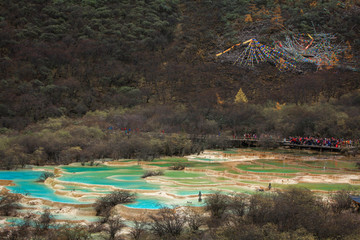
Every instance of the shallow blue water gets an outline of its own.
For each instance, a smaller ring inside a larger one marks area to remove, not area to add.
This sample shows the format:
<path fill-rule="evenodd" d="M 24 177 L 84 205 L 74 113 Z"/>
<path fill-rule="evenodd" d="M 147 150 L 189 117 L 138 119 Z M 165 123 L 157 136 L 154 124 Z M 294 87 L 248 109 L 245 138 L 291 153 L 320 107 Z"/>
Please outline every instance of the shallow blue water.
<path fill-rule="evenodd" d="M 141 176 L 144 170 L 140 166 L 124 167 L 117 167 L 99 166 L 89 167 L 66 166 L 61 167 L 65 172 L 62 177 L 56 178 L 69 183 L 64 185 L 63 191 L 71 191 L 75 189 L 75 191 L 87 193 L 95 192 L 100 193 L 108 193 L 108 189 L 99 187 L 91 189 L 73 185 L 72 183 L 82 183 L 95 185 L 101 185 L 112 186 L 125 189 L 161 190 L 161 185 L 153 184 L 146 182 Z M 12 192 L 20 193 L 31 197 L 44 199 L 56 202 L 84 204 L 89 202 L 85 202 L 72 198 L 55 194 L 55 191 L 44 184 L 36 181 L 43 172 L 42 171 L 22 170 L 16 171 L 0 171 L 0 179 L 11 180 L 17 185 L 8 187 Z M 137 208 L 158 209 L 165 206 L 170 208 L 174 205 L 186 205 L 186 202 L 178 201 L 160 197 L 153 197 L 145 196 L 140 194 L 136 202 L 127 205 L 128 207 Z M 200 189 L 188 190 L 179 190 L 171 191 L 178 195 L 197 195 Z M 86 200 L 95 201 L 97 197 L 84 195 L 81 199 Z M 202 194 L 212 192 L 203 188 Z M 194 205 L 198 201 L 194 198 Z"/>
<path fill-rule="evenodd" d="M 121 168 L 105 166 L 101 165 L 103 166 L 94 166 L 90 167 L 86 166 L 62 166 L 61 169 L 65 170 L 65 171 L 70 173 L 83 172 L 88 172 L 101 171 L 105 171 L 112 170 L 112 171 L 116 169 L 120 169 Z"/>
<path fill-rule="evenodd" d="M 160 201 L 157 199 L 145 198 L 141 198 L 141 197 L 137 199 L 136 202 L 127 204 L 125 204 L 125 206 L 133 208 L 137 208 L 154 209 L 159 209 L 163 207 L 169 207 L 169 205 L 165 204 L 166 203 Z"/>
<path fill-rule="evenodd" d="M 141 178 L 144 170 L 139 166 L 124 167 L 118 168 L 103 166 L 105 167 L 78 167 L 66 166 L 61 168 L 67 172 L 63 176 L 57 179 L 62 181 L 100 185 L 105 185 L 112 186 L 124 189 L 133 189 L 152 190 L 156 190 L 160 189 L 160 185 L 151 184 L 147 182 Z M 93 172 L 96 171 L 96 174 Z"/>
<path fill-rule="evenodd" d="M 204 206 L 204 201 L 200 202 L 198 202 L 198 198 L 197 197 L 188 199 L 165 199 L 160 197 L 150 196 L 145 196 L 141 194 L 138 194 L 138 197 L 135 203 L 124 204 L 128 207 L 134 208 L 155 209 L 159 209 L 165 207 L 170 208 L 174 208 L 180 206 Z"/>
<path fill-rule="evenodd" d="M 157 185 L 152 184 L 148 183 L 144 180 L 142 180 L 139 176 L 137 181 L 126 180 L 120 179 L 124 177 L 122 176 L 114 176 L 118 179 L 124 180 L 122 181 L 117 181 L 116 179 L 104 177 L 99 177 L 93 176 L 94 174 L 90 172 L 89 173 L 85 173 L 73 175 L 65 175 L 57 179 L 63 181 L 90 184 L 101 185 L 105 185 L 117 187 L 124 189 L 137 189 L 154 190 L 159 189 L 161 188 Z"/>
<path fill-rule="evenodd" d="M 93 190 L 75 186 L 71 186 L 71 182 L 113 186 L 125 189 L 146 189 L 151 190 L 156 189 L 160 189 L 160 186 L 148 183 L 140 177 L 144 171 L 139 167 L 124 168 L 100 167 L 77 167 L 67 166 L 62 168 L 68 172 L 58 179 L 64 181 L 69 181 L 69 185 L 65 185 L 64 190 L 70 191 L 74 189 L 77 191 L 90 192 Z M 56 202 L 69 203 L 85 203 L 76 199 L 55 194 L 55 191 L 42 183 L 36 182 L 37 180 L 43 172 L 42 171 L 22 170 L 16 171 L 0 171 L 0 179 L 7 180 L 11 180 L 17 185 L 7 187 L 10 191 L 30 196 L 28 197 L 40 198 Z M 159 200 L 155 199 L 139 199 L 137 202 L 132 204 L 131 207 L 155 209 L 159 208 Z M 129 172 L 137 175 L 112 175 L 121 173 L 129 174 Z M 89 198 L 83 197 L 83 199 L 97 199 L 93 197 Z"/>
<path fill-rule="evenodd" d="M 183 196 L 192 195 L 197 195 L 199 194 L 199 190 L 179 190 L 174 193 L 177 195 Z M 200 188 L 201 194 L 210 194 L 216 192 L 213 190 L 201 190 Z"/>
<path fill-rule="evenodd" d="M 27 195 L 30 197 L 39 198 L 57 202 L 70 203 L 82 203 L 75 199 L 59 195 L 56 195 L 54 190 L 48 187 L 42 183 L 36 182 L 39 177 L 42 173 L 41 171 L 23 170 L 16 171 L 0 171 L 0 179 L 7 180 L 12 180 L 17 186 L 12 186 L 6 187 L 12 192 Z"/>

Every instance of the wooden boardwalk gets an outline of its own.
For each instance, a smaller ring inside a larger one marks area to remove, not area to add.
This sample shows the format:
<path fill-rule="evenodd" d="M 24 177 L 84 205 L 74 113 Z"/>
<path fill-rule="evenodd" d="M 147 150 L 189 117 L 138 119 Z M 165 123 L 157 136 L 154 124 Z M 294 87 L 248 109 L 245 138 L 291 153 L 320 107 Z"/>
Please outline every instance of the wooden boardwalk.
<path fill-rule="evenodd" d="M 268 145 L 276 147 L 276 146 L 295 149 L 308 149 L 313 150 L 324 151 L 339 152 L 343 150 L 354 150 L 358 148 L 353 146 L 348 145 L 339 147 L 331 146 L 318 145 L 298 144 L 294 144 L 289 141 L 282 141 L 277 139 L 273 139 L 269 138 L 269 139 L 246 138 L 238 138 L 222 137 L 215 135 L 203 135 L 201 136 L 193 136 L 188 138 L 199 140 L 197 141 L 204 141 L 208 138 L 217 138 L 222 139 L 226 141 L 230 147 L 240 148 L 241 147 L 256 147 Z"/>
<path fill-rule="evenodd" d="M 330 151 L 339 152 L 344 149 L 352 150 L 356 149 L 356 147 L 347 145 L 347 146 L 336 147 L 332 146 L 317 145 L 299 144 L 294 144 L 289 141 L 281 141 L 270 139 L 261 140 L 257 139 L 247 138 L 242 138 L 240 139 L 230 139 L 228 140 L 236 144 L 234 144 L 233 145 L 235 146 L 255 146 L 253 147 L 259 146 L 259 143 L 266 142 L 272 142 L 278 145 L 286 148 L 301 149 L 306 149 L 322 151 Z"/>
<path fill-rule="evenodd" d="M 280 147 L 296 149 L 305 149 L 323 151 L 339 152 L 343 150 L 346 151 L 357 152 L 358 146 L 347 145 L 339 147 L 319 145 L 298 144 L 294 144 L 289 141 L 285 141 L 277 139 L 271 138 L 265 138 L 260 139 L 256 138 L 234 138 L 230 136 L 210 135 L 200 135 L 188 134 L 186 138 L 200 142 L 204 142 L 208 139 L 219 139 L 219 141 L 226 142 L 226 147 L 232 147 L 236 148 L 247 147 L 266 147 L 264 146 L 273 147 Z M 168 133 L 161 133 L 160 136 L 171 135 Z"/>

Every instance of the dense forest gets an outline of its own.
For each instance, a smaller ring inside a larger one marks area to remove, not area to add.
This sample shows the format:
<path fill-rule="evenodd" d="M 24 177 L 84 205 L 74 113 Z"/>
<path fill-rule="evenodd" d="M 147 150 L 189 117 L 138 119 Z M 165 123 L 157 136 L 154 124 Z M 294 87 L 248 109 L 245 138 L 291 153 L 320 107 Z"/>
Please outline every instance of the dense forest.
<path fill-rule="evenodd" d="M 30 155 L 37 160 L 42 153 L 55 163 L 61 154 L 92 149 L 93 157 L 134 157 L 139 152 L 124 153 L 114 147 L 105 149 L 99 146 L 117 142 L 117 135 L 124 137 L 123 132 L 110 133 L 108 129 L 136 129 L 143 145 L 152 145 L 148 149 L 158 148 L 161 154 L 170 153 L 162 141 L 155 143 L 143 141 L 147 132 L 159 132 L 174 133 L 173 138 L 181 138 L 181 134 L 217 134 L 221 132 L 238 135 L 246 133 L 267 133 L 282 137 L 291 135 L 348 138 L 356 139 L 360 137 L 360 102 L 358 60 L 360 45 L 359 35 L 360 7 L 358 1 L 344 0 L 303 1 L 293 0 L 217 0 L 213 1 L 141 0 L 85 0 L 81 1 L 43 0 L 26 1 L 22 0 L 3 0 L 0 4 L 0 107 L 1 155 L 19 159 Z M 317 32 L 330 33 L 336 36 L 335 43 L 346 47 L 337 64 L 327 69 L 310 69 L 300 72 L 282 72 L 269 62 L 253 67 L 241 67 L 226 59 L 216 58 L 216 54 L 237 43 L 252 38 L 270 46 L 291 32 L 309 34 Z M 192 146 L 185 149 L 184 145 L 174 152 L 183 153 L 198 151 L 201 146 Z"/>

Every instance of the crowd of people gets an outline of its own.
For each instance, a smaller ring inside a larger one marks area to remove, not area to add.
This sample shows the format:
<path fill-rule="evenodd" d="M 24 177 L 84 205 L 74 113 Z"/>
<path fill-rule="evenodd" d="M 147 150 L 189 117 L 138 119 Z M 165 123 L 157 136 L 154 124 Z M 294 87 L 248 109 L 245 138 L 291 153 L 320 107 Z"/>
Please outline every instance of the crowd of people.
<path fill-rule="evenodd" d="M 293 137 L 292 136 L 283 139 L 283 142 L 287 142 L 291 144 L 298 145 L 324 146 L 330 147 L 334 147 L 338 148 L 345 147 L 358 146 L 360 143 L 360 139 L 352 140 L 351 139 L 337 138 L 332 137 L 330 138 L 308 137 Z M 238 136 L 234 133 L 232 137 L 234 139 L 242 139 L 257 140 L 258 138 L 257 133 L 245 133 L 245 134 Z M 131 132 L 134 133 L 138 133 L 140 132 L 139 128 L 134 129 L 126 128 L 120 128 L 120 130 L 129 136 Z M 280 141 L 281 137 L 276 135 L 275 136 L 267 134 L 261 134 L 260 138 L 266 138 Z M 160 134 L 165 134 L 165 130 L 160 130 Z M 112 130 L 116 129 L 112 126 L 107 129 Z M 218 136 L 221 136 L 221 132 L 219 130 Z"/>
<path fill-rule="evenodd" d="M 290 137 L 287 139 L 283 139 L 286 141 L 290 142 L 291 144 L 302 145 L 312 145 L 321 146 L 336 147 L 336 148 L 353 146 L 354 142 L 354 141 L 346 139 L 340 138 L 342 139 L 332 137 L 330 138 L 324 138 L 306 137 Z"/>

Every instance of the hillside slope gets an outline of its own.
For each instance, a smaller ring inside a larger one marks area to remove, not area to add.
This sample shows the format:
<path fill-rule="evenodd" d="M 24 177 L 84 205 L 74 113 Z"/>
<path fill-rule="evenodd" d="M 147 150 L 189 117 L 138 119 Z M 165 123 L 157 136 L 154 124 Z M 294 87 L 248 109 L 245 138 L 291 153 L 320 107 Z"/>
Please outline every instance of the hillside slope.
<path fill-rule="evenodd" d="M 251 103 L 264 103 L 270 100 L 285 103 L 308 103 L 338 98 L 349 91 L 359 88 L 359 73 L 341 68 L 303 73 L 283 73 L 271 64 L 264 64 L 254 68 L 245 68 L 217 58 L 215 54 L 238 42 L 253 38 L 272 47 L 273 39 L 280 39 L 290 32 L 312 34 L 316 31 L 335 34 L 337 43 L 349 46 L 347 55 L 340 60 L 355 65 L 360 47 L 359 36 L 360 8 L 355 1 L 270 1 L 262 0 L 182 1 L 170 0 L 142 1 L 86 0 L 82 1 L 42 0 L 31 1 L 19 0 L 3 0 L 0 7 L 0 127 L 22 129 L 30 123 L 51 117 L 67 116 L 80 116 L 89 111 L 114 107 L 132 107 L 143 104 L 165 104 L 169 103 L 182 104 L 199 109 L 217 105 L 221 101 L 232 103 L 237 92 L 241 87 Z"/>

